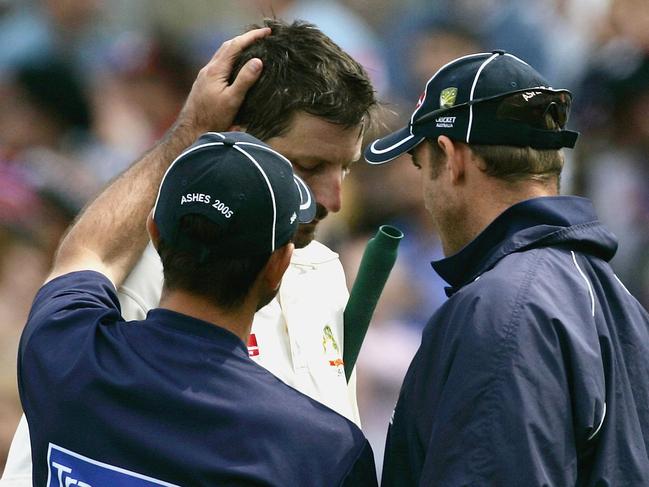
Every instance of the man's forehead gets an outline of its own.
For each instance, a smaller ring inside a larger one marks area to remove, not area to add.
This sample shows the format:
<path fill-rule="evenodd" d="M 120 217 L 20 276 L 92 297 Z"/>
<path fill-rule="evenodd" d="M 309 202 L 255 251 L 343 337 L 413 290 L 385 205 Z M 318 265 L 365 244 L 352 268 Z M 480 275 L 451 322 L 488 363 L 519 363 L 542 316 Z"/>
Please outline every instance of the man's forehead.
<path fill-rule="evenodd" d="M 291 158 L 308 158 L 340 162 L 349 162 L 360 158 L 360 150 L 364 133 L 364 122 L 350 127 L 332 123 L 323 118 L 304 113 L 298 113 L 292 120 L 288 129 L 280 136 L 271 138 L 265 142 Z"/>
<path fill-rule="evenodd" d="M 323 117 L 300 111 L 293 116 L 285 133 L 288 134 L 292 133 L 299 134 L 303 136 L 318 135 L 336 139 L 354 142 L 361 138 L 364 132 L 365 121 L 363 120 L 357 124 L 348 126 L 332 122 Z"/>

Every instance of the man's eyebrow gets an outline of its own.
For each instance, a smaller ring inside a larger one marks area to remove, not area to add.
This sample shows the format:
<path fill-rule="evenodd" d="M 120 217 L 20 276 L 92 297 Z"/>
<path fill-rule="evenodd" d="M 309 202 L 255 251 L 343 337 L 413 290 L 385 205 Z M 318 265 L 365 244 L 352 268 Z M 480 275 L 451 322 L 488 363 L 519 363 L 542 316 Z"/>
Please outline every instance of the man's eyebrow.
<path fill-rule="evenodd" d="M 326 163 L 327 161 L 319 157 L 310 155 L 299 155 L 291 158 L 291 160 L 293 160 L 297 162 L 302 162 L 318 164 Z"/>
<path fill-rule="evenodd" d="M 337 161 L 328 160 L 320 157 L 304 155 L 305 156 L 294 157 L 289 160 L 294 161 L 300 163 L 312 163 L 316 165 L 325 164 L 329 164 L 337 162 Z M 340 164 L 346 166 L 356 161 L 345 161 Z"/>

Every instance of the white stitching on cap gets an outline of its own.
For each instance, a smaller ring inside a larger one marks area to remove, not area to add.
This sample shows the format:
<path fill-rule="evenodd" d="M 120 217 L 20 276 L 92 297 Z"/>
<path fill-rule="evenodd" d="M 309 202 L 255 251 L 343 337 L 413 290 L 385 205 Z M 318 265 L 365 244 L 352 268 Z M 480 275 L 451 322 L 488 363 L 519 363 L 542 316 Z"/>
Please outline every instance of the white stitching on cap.
<path fill-rule="evenodd" d="M 489 55 L 491 53 L 478 53 L 476 54 L 466 55 L 449 62 L 437 70 L 433 76 L 429 79 L 425 86 L 424 96 L 421 105 L 415 110 L 411 116 L 410 121 L 410 131 L 412 135 L 412 125 L 416 114 L 422 107 L 427 96 L 428 87 L 432 80 L 443 70 L 449 66 L 453 64 L 462 60 L 474 57 Z"/>
<path fill-rule="evenodd" d="M 153 208 L 154 218 L 155 214 L 160 195 L 160 191 L 167 176 L 172 167 L 182 158 L 186 155 L 199 149 L 212 146 L 222 146 L 224 142 L 210 142 L 193 147 L 189 148 L 178 156 L 170 165 L 165 172 L 159 186 L 158 192 L 155 203 Z"/>
<path fill-rule="evenodd" d="M 256 147 L 265 150 L 274 154 L 293 167 L 292 163 L 285 156 L 271 148 L 267 146 L 251 142 L 243 141 L 235 141 L 234 144 L 237 145 L 244 145 Z M 208 134 L 217 135 L 224 139 L 227 137 L 221 133 L 215 132 L 207 132 Z M 240 133 L 245 133 L 244 131 Z"/>
<path fill-rule="evenodd" d="M 494 54 L 483 63 L 478 70 L 474 79 L 469 98 L 469 102 L 473 101 L 474 94 L 478 79 L 481 73 L 486 66 L 497 57 L 500 55 L 496 53 Z M 468 144 L 472 127 L 473 115 L 473 105 L 469 105 L 469 121 L 467 131 L 466 139 L 466 143 Z"/>
<path fill-rule="evenodd" d="M 277 215 L 276 202 L 274 192 L 270 182 L 264 170 L 252 156 L 238 145 L 234 145 L 233 147 L 240 152 L 246 156 L 257 168 L 260 172 L 264 178 L 266 182 L 270 192 L 273 208 L 273 220 L 272 233 L 271 248 L 271 252 L 275 252 L 275 239 L 276 223 Z"/>
<path fill-rule="evenodd" d="M 475 53 L 477 54 L 466 55 L 449 62 L 444 65 L 436 71 L 426 83 L 423 97 L 421 105 L 415 109 L 410 118 L 409 129 L 411 135 L 385 149 L 375 149 L 375 146 L 381 139 L 374 141 L 370 146 L 370 153 L 380 155 L 390 151 L 403 144 L 415 137 L 413 133 L 413 122 L 415 116 L 424 104 L 426 99 L 429 85 L 439 73 L 451 65 L 462 60 L 475 57 L 488 55 L 491 53 Z M 402 154 L 398 154 L 391 158 L 377 162 L 373 162 L 366 159 L 369 164 L 380 164 L 388 162 Z"/>
<path fill-rule="evenodd" d="M 521 59 L 517 57 L 516 56 L 509 53 L 505 53 L 504 55 L 512 58 L 526 65 L 531 67 L 530 65 Z"/>
<path fill-rule="evenodd" d="M 390 146 L 384 149 L 375 149 L 375 144 L 381 140 L 379 139 L 377 140 L 372 143 L 370 147 L 370 151 L 374 154 L 383 154 L 390 151 L 399 146 L 405 143 L 411 139 L 414 138 L 414 135 L 410 135 L 405 138 Z"/>
<path fill-rule="evenodd" d="M 383 150 L 378 149 L 374 150 L 374 145 L 381 140 L 380 139 L 373 142 L 369 149 L 371 153 L 379 155 L 395 148 L 405 143 L 413 138 L 415 136 L 411 135 L 404 139 L 399 142 L 394 144 L 388 148 Z M 404 153 L 404 150 L 387 158 L 375 162 L 365 158 L 366 162 L 370 164 L 375 165 L 382 164 L 390 161 L 398 157 Z M 418 146 L 426 137 L 420 137 L 420 140 L 414 144 L 411 150 Z"/>
<path fill-rule="evenodd" d="M 246 142 L 242 141 L 240 142 L 236 142 L 237 145 L 244 145 L 256 147 L 265 150 L 274 154 L 278 156 L 290 166 L 293 167 L 293 166 L 289 159 L 288 159 L 280 153 L 269 147 L 262 145 L 250 142 Z"/>
<path fill-rule="evenodd" d="M 293 176 L 294 182 L 298 188 L 300 195 L 300 210 L 305 210 L 311 206 L 311 195 L 304 181 L 294 174 Z M 306 202 L 302 205 L 303 195 L 302 187 L 304 187 L 304 191 L 307 197 Z"/>

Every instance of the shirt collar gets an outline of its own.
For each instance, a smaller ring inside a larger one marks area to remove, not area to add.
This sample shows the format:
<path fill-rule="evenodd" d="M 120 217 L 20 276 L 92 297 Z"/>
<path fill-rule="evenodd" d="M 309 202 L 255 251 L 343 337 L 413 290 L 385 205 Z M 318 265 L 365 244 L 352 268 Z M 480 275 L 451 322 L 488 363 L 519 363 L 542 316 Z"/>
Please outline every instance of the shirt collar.
<path fill-rule="evenodd" d="M 554 233 L 575 225 L 589 223 L 600 226 L 590 200 L 583 198 L 568 196 L 556 196 L 530 199 L 511 206 L 502 213 L 473 240 L 457 253 L 441 260 L 434 261 L 430 264 L 440 276 L 452 286 L 447 292 L 449 296 L 487 270 L 495 265 L 498 260 L 511 253 L 525 249 Z"/>
<path fill-rule="evenodd" d="M 243 342 L 238 336 L 226 329 L 217 325 L 183 314 L 168 309 L 160 308 L 150 310 L 147 314 L 147 321 L 151 321 L 158 325 L 173 329 L 184 334 L 190 334 L 216 342 L 229 348 L 239 348 L 248 356 L 247 348 Z"/>

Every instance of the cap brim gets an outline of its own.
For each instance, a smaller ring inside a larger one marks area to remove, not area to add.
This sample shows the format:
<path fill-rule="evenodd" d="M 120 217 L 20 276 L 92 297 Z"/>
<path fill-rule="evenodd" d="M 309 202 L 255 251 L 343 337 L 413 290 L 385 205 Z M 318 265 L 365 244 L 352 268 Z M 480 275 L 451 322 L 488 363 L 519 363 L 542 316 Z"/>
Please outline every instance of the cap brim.
<path fill-rule="evenodd" d="M 416 147 L 426 137 L 416 136 L 411 133 L 408 127 L 404 128 L 380 139 L 376 140 L 365 149 L 364 155 L 367 162 L 371 164 L 382 164 L 392 160 Z"/>
<path fill-rule="evenodd" d="M 299 223 L 309 223 L 315 218 L 316 212 L 316 201 L 314 196 L 310 189 L 303 180 L 296 175 L 294 175 L 294 180 L 300 195 L 300 206 L 298 214 L 298 219 Z"/>

